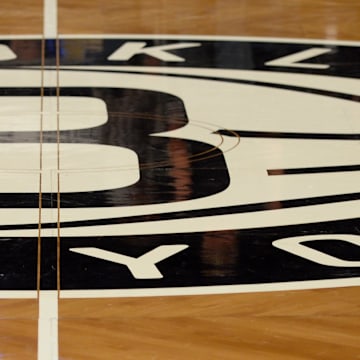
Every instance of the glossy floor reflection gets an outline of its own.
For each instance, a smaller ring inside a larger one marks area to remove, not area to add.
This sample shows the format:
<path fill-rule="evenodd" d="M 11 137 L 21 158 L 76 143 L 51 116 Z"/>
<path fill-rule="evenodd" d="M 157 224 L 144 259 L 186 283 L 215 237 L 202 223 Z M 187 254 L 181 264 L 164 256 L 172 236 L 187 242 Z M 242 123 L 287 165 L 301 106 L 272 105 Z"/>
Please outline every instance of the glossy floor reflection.
<path fill-rule="evenodd" d="M 37 245 L 41 250 L 40 282 L 36 280 L 36 269 L 28 282 L 29 271 L 22 267 L 23 277 L 5 250 L 4 264 L 9 262 L 9 271 L 25 283 L 2 282 L 3 290 L 18 288 L 64 290 L 152 288 L 223 285 L 277 284 L 300 281 L 352 279 L 359 276 L 357 249 L 358 245 L 359 158 L 358 93 L 354 87 L 359 47 L 347 43 L 323 44 L 321 49 L 310 43 L 242 39 L 192 40 L 186 43 L 178 39 L 110 39 L 27 40 L 4 42 L 17 56 L 8 62 L 4 74 L 20 74 L 21 78 L 2 89 L 4 102 L 3 151 L 12 143 L 13 153 L 3 157 L 3 208 L 27 209 L 33 214 L 33 219 L 18 217 L 15 224 L 2 224 L 3 235 L 15 233 L 21 247 L 31 242 L 34 258 L 29 257 L 30 250 L 24 250 L 24 262 L 35 263 Z M 169 254 L 156 255 L 151 269 L 139 272 L 117 254 L 140 260 L 167 247 Z M 8 169 L 20 171 L 28 170 L 26 182 L 8 182 Z M 39 225 L 36 216 L 40 203 L 42 244 L 36 240 Z M 14 122 L 5 118 L 9 114 L 16 118 L 18 101 L 24 115 Z M 39 60 L 39 49 L 45 49 L 45 58 Z M 56 234 L 57 227 L 62 241 L 50 238 Z M 42 86 L 28 86 L 36 78 Z M 73 48 L 83 56 L 73 57 Z M 31 236 L 26 243 L 20 236 Z M 330 83 L 327 78 L 336 74 Z"/>
<path fill-rule="evenodd" d="M 16 34 L 26 27 L 33 36 L 0 36 L 0 359 L 8 359 L 180 359 L 308 359 L 331 360 L 356 358 L 359 351 L 358 341 L 360 260 L 359 203 L 359 113 L 359 4 L 355 1 L 270 1 L 229 1 L 167 2 L 89 1 L 85 4 L 59 0 L 57 9 L 53 1 L 25 0 L 22 13 L 6 0 L 0 15 L 2 34 Z"/>

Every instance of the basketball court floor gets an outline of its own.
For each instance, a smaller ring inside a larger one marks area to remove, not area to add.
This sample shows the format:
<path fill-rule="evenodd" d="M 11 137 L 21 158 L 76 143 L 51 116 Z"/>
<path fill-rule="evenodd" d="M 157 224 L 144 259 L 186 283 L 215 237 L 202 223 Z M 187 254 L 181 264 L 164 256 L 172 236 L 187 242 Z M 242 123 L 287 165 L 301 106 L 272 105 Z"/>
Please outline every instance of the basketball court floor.
<path fill-rule="evenodd" d="M 356 0 L 152 0 L 87 0 L 2 0 L 0 12 L 0 360 L 194 359 L 287 360 L 351 360 L 360 358 L 360 42 L 360 3 Z"/>

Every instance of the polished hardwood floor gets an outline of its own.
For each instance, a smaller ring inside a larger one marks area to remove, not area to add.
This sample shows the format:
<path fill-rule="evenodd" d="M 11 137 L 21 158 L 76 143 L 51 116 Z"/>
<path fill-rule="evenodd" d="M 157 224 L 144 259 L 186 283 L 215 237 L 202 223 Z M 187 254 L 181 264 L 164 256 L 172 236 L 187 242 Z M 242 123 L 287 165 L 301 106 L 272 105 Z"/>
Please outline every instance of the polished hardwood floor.
<path fill-rule="evenodd" d="M 316 359 L 320 360 L 360 359 L 360 287 L 218 295 L 93 299 L 59 299 L 59 359 L 75 360 L 124 359 L 190 359 L 301 360 Z M 162 0 L 149 1 L 145 0 L 90 0 L 84 1 L 58 0 L 58 34 L 176 34 L 257 36 L 343 40 L 359 40 L 360 20 L 360 2 L 356 0 Z M 28 360 L 37 358 L 37 333 L 38 303 L 36 299 L 1 299 L 0 304 L 0 359 Z M 2 0 L 0 12 L 0 34 L 42 34 L 43 24 L 43 5 L 41 0 Z"/>
<path fill-rule="evenodd" d="M 306 38 L 358 40 L 357 32 L 359 16 L 359 3 L 355 0 L 338 1 L 320 0 L 315 1 L 309 0 L 279 1 L 259 0 L 229 0 L 225 1 L 213 0 L 201 0 L 197 1 L 185 0 L 163 1 L 159 0 L 151 1 L 142 0 L 138 1 L 108 1 L 104 3 L 99 0 L 93 0 L 86 2 L 86 8 L 79 2 L 75 3 L 69 0 L 59 1 L 59 32 L 64 33 L 99 33 L 150 34 L 176 34 L 260 36 Z M 79 21 L 73 22 L 74 17 Z"/>

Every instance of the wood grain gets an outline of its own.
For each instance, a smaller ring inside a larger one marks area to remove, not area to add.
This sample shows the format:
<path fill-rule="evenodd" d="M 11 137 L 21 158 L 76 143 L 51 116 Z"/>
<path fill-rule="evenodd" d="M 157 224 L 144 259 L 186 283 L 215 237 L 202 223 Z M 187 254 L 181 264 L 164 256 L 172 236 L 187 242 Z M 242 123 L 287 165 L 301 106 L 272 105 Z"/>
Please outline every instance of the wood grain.
<path fill-rule="evenodd" d="M 360 2 L 356 0 L 293 0 L 289 1 L 275 0 L 175 0 L 168 1 L 158 0 L 109 0 L 105 2 L 101 0 L 90 0 L 85 3 L 81 1 L 59 0 L 59 33 L 84 33 L 163 34 L 198 34 L 281 37 L 359 40 L 360 8 Z"/>
<path fill-rule="evenodd" d="M 360 296 L 359 288 L 349 288 L 229 295 L 108 299 L 76 299 L 60 301 L 60 355 L 67 359 L 116 359 L 234 359 L 255 360 L 259 359 L 300 360 L 319 359 L 323 360 L 356 359 L 360 356 L 359 338 Z M 109 1 L 89 0 L 86 7 L 68 0 L 59 0 L 59 32 L 66 34 L 72 33 L 93 34 L 111 33 L 126 34 L 180 34 L 258 36 L 331 39 L 359 40 L 360 6 L 359 1 L 294 0 L 290 1 L 262 0 L 193 1 L 189 0 L 157 1 L 135 0 Z"/>
<path fill-rule="evenodd" d="M 37 359 L 37 319 L 0 319 L 0 358 L 5 360 L 9 359 L 13 360 L 33 360 Z M 17 306 L 16 302 L 14 306 Z"/>
<path fill-rule="evenodd" d="M 0 299 L 0 359 L 13 359 L 17 360 L 26 359 L 32 360 L 37 358 L 37 333 L 38 311 L 37 299 Z"/>
<path fill-rule="evenodd" d="M 360 317 L 313 317 L 309 318 L 286 316 L 240 316 L 234 322 L 234 317 L 212 317 L 210 312 L 207 317 L 201 316 L 148 317 L 144 318 L 128 316 L 120 319 L 82 319 L 60 320 L 61 358 L 70 359 L 157 359 L 263 359 L 303 360 L 316 359 L 322 360 L 357 359 L 360 353 L 358 326 Z"/>
<path fill-rule="evenodd" d="M 358 287 L 351 288 L 225 295 L 160 297 L 112 299 L 68 299 L 60 301 L 60 325 L 61 357 L 72 359 L 99 359 L 106 354 L 106 358 L 139 359 L 284 359 L 330 359 L 337 360 L 343 356 L 347 359 L 356 359 L 360 354 L 360 329 L 358 325 L 360 318 L 360 295 Z"/>
<path fill-rule="evenodd" d="M 38 305 L 36 299 L 0 299 L 0 320 L 5 319 L 38 319 Z"/>
<path fill-rule="evenodd" d="M 43 0 L 2 0 L 0 10 L 0 34 L 5 34 L 9 35 L 18 34 L 42 34 L 43 28 L 43 13 L 42 8 L 43 4 Z"/>
<path fill-rule="evenodd" d="M 307 360 L 347 360 L 360 359 L 360 287 L 301 291 L 203 296 L 162 297 L 111 299 L 61 299 L 59 307 L 60 359 L 68 360 L 131 359 L 176 359 Z M 59 32 L 63 34 L 79 33 L 86 34 L 118 33 L 127 34 L 180 34 L 258 36 L 304 38 L 359 40 L 360 20 L 360 2 L 356 0 L 128 0 L 89 0 L 85 1 L 59 0 Z M 33 300 L 0 300 L 0 359 L 28 360 L 37 359 L 37 302 Z M 42 34 L 42 0 L 2 0 L 0 14 L 0 34 Z"/>
<path fill-rule="evenodd" d="M 61 299 L 59 306 L 61 318 L 110 318 L 108 319 L 127 317 L 149 317 L 200 316 L 206 317 L 210 312 L 212 316 L 220 316 L 233 317 L 254 315 L 259 316 L 294 316 L 298 317 L 327 316 L 360 316 L 360 293 L 358 287 L 343 288 L 293 291 L 281 291 L 237 294 L 219 295 L 180 296 L 158 297 L 130 298 L 82 299 Z"/>

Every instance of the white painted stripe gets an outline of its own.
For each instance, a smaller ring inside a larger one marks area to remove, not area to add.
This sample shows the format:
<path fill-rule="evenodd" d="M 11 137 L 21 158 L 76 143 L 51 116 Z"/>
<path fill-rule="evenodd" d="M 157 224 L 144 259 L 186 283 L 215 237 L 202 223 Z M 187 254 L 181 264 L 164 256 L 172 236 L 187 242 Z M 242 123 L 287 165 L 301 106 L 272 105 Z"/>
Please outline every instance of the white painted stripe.
<path fill-rule="evenodd" d="M 307 39 L 291 38 L 258 37 L 225 36 L 220 36 L 174 35 L 166 35 L 162 34 L 160 35 L 138 34 L 134 35 L 124 34 L 66 34 L 58 36 L 61 39 L 139 39 L 143 40 L 150 39 L 148 40 L 159 39 L 179 40 L 216 41 L 220 41 L 259 42 L 276 43 L 318 45 L 330 45 L 349 46 L 360 47 L 360 41 L 334 40 L 328 40 L 305 38 Z M 40 39 L 43 36 L 36 34 L 10 35 L 6 34 L 0 34 L 0 39 Z"/>
<path fill-rule="evenodd" d="M 36 299 L 37 297 L 37 291 L 25 291 L 27 290 L 22 291 L 17 290 L 11 291 L 13 290 L 10 290 L 6 291 L 0 291 L 0 299 Z"/>
<path fill-rule="evenodd" d="M 57 0 L 44 0 L 43 22 L 43 34 L 45 38 L 56 38 L 57 36 Z"/>
<path fill-rule="evenodd" d="M 295 208 L 287 208 L 270 211 L 269 210 L 256 212 L 256 216 L 252 213 L 245 213 L 200 217 L 184 219 L 161 220 L 145 222 L 91 226 L 73 227 L 66 227 L 61 229 L 61 237 L 115 236 L 146 235 L 184 233 L 208 231 L 251 229 L 275 226 L 297 225 L 321 222 L 326 221 L 352 219 L 358 217 L 359 213 L 359 205 L 360 201 L 349 201 L 332 204 L 326 204 Z M 0 230 L 0 237 L 37 237 L 37 229 L 21 229 L 19 230 Z M 42 229 L 42 236 L 47 237 L 55 236 L 53 229 Z"/>
<path fill-rule="evenodd" d="M 176 287 L 168 288 L 131 289 L 75 290 L 62 290 L 60 293 L 60 298 L 65 299 L 98 298 L 131 297 L 168 296 L 193 295 L 237 294 L 243 293 L 275 291 L 296 290 L 304 290 L 323 289 L 338 288 L 354 286 L 360 286 L 360 277 L 353 277 L 355 278 L 319 280 L 297 281 L 278 283 L 258 284 L 236 285 L 221 285 L 199 286 Z M 36 291 L 0 291 L 0 299 L 36 299 L 37 295 Z M 42 294 L 42 304 L 44 302 L 44 298 Z M 57 315 L 57 310 L 54 311 Z"/>
<path fill-rule="evenodd" d="M 8 34 L 1 35 L 0 33 L 0 39 L 3 40 L 37 40 L 42 39 L 42 35 L 36 34 L 32 34 L 14 35 L 6 35 Z"/>
<path fill-rule="evenodd" d="M 57 291 L 41 291 L 39 297 L 39 308 L 38 331 L 38 360 L 58 360 L 58 295 Z"/>
<path fill-rule="evenodd" d="M 37 360 L 58 360 L 59 356 L 58 343 L 58 291 L 40 291 L 38 301 L 39 314 L 38 323 L 38 356 Z M 57 0 L 44 0 L 43 7 L 43 38 L 56 38 L 58 34 L 57 31 Z"/>
<path fill-rule="evenodd" d="M 230 294 L 240 293 L 261 292 L 286 291 L 334 288 L 360 286 L 360 276 L 351 278 L 316 280 L 300 281 L 258 284 L 230 285 L 217 285 L 205 286 L 183 287 L 158 288 L 122 289 L 79 290 L 62 290 L 60 293 L 60 298 L 68 299 L 87 298 L 103 298 L 126 297 L 141 297 L 164 296 L 199 295 Z M 0 299 L 25 299 L 36 298 L 36 291 L 0 291 Z M 43 291 L 41 297 L 43 305 L 47 298 L 53 296 L 45 294 L 56 293 L 56 291 Z M 52 313 L 56 315 L 51 318 L 57 318 L 57 308 Z M 45 309 L 43 309 L 42 318 L 44 318 Z M 57 305 L 57 299 L 55 304 Z"/>
<path fill-rule="evenodd" d="M 137 289 L 91 290 L 64 290 L 60 292 L 60 298 L 94 298 L 141 297 L 164 296 L 202 295 L 229 294 L 241 293 L 260 292 L 286 291 L 293 290 L 303 290 L 318 289 L 335 288 L 360 286 L 360 276 L 355 278 L 320 280 L 290 282 L 259 284 L 233 285 L 206 286 L 192 287 L 157 288 Z"/>
<path fill-rule="evenodd" d="M 122 72 L 132 72 L 148 74 L 169 74 L 189 76 L 205 77 L 219 78 L 219 82 L 223 79 L 232 79 L 250 81 L 258 81 L 264 83 L 306 87 L 310 89 L 317 89 L 355 95 L 360 95 L 360 81 L 356 78 L 346 78 L 337 76 L 297 74 L 286 72 L 281 72 L 257 70 L 211 69 L 213 68 L 167 67 L 163 66 L 159 67 L 135 66 L 100 66 L 78 65 L 74 66 L 70 65 L 64 65 L 59 68 L 62 70 L 117 71 Z M 54 67 L 46 67 L 53 69 Z"/>
<path fill-rule="evenodd" d="M 292 43 L 296 44 L 319 45 L 330 45 L 355 46 L 360 46 L 360 41 L 336 40 L 329 40 L 305 38 L 287 38 L 265 37 L 253 37 L 231 36 L 218 36 L 204 35 L 200 36 L 196 35 L 183 35 L 159 34 L 157 35 L 141 34 L 72 34 L 65 34 L 58 37 L 62 39 L 135 39 L 139 39 L 144 40 L 149 39 L 178 40 L 217 41 L 230 41 L 253 42 L 285 43 L 287 44 Z"/>

